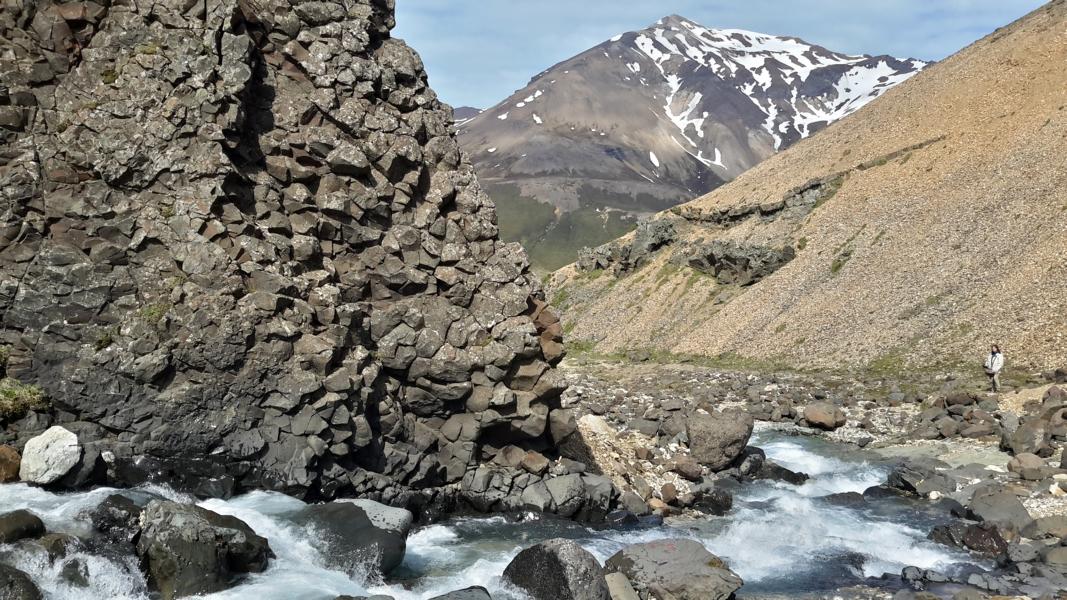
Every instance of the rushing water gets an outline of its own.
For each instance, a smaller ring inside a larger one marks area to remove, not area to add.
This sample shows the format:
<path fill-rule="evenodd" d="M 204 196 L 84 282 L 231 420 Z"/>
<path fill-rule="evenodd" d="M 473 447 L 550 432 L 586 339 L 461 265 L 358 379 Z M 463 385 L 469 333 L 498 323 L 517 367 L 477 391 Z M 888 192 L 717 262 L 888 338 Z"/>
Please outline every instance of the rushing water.
<path fill-rule="evenodd" d="M 575 538 L 602 561 L 626 545 L 666 537 L 692 537 L 720 556 L 746 581 L 740 596 L 825 592 L 887 573 L 897 574 L 907 565 L 944 570 L 967 557 L 926 540 L 925 533 L 943 517 L 925 512 L 924 503 L 885 498 L 856 506 L 828 502 L 826 495 L 860 491 L 885 481 L 887 467 L 870 461 L 872 455 L 815 439 L 761 431 L 751 442 L 764 449 L 769 457 L 791 469 L 812 475 L 802 487 L 773 481 L 746 484 L 735 495 L 734 508 L 728 516 L 675 526 L 621 530 L 594 530 L 560 519 L 507 519 L 503 517 L 459 518 L 418 529 L 410 536 L 404 565 L 385 582 L 372 573 L 350 575 L 328 567 L 315 531 L 293 524 L 288 518 L 304 505 L 299 501 L 277 493 L 255 492 L 226 501 L 208 500 L 199 503 L 207 509 L 239 517 L 268 540 L 277 556 L 266 572 L 252 576 L 232 590 L 206 597 L 214 600 L 255 598 L 259 600 L 331 599 L 340 594 L 387 594 L 403 600 L 418 600 L 473 585 L 486 586 L 496 599 L 522 598 L 521 594 L 504 588 L 499 578 L 511 558 L 522 548 L 552 537 Z M 119 598 L 146 599 L 145 583 L 132 558 L 76 555 L 50 566 L 44 556 L 24 555 L 17 556 L 15 565 L 33 576 L 49 599 Z M 0 486 L 0 505 L 3 511 L 26 507 L 41 516 L 50 530 L 85 534 L 86 524 L 79 514 L 101 502 L 112 490 L 101 489 L 79 494 L 57 495 L 18 484 Z M 88 590 L 64 584 L 60 573 L 71 560 L 82 560 L 91 586 Z M 146 491 L 181 499 L 171 490 L 154 488 Z"/>

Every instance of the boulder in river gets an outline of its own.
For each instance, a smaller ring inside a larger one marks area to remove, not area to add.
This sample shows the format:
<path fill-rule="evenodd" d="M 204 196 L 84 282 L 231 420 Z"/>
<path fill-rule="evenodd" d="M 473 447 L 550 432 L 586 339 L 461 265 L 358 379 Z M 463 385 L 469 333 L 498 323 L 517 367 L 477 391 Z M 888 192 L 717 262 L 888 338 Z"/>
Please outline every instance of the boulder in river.
<path fill-rule="evenodd" d="M 241 575 L 265 570 L 269 559 L 274 556 L 266 539 L 258 535 L 243 521 L 233 516 L 219 514 L 198 506 L 154 499 L 144 508 L 141 518 L 143 529 L 136 549 L 147 567 L 150 583 L 156 587 L 164 600 L 225 590 L 233 586 Z"/>
<path fill-rule="evenodd" d="M 120 494 L 112 494 L 91 511 L 89 516 L 95 530 L 111 541 L 133 542 L 141 532 L 140 517 L 143 510 L 132 499 Z"/>
<path fill-rule="evenodd" d="M 6 483 L 18 480 L 21 460 L 21 456 L 12 446 L 0 445 L 0 483 Z"/>
<path fill-rule="evenodd" d="M 594 556 L 572 540 L 556 537 L 523 550 L 509 563 L 503 574 L 504 580 L 523 590 L 534 600 L 609 600 L 608 591 L 604 580 L 602 568 Z"/>
<path fill-rule="evenodd" d="M 752 433 L 754 422 L 752 416 L 742 411 L 732 410 L 712 413 L 694 412 L 687 417 L 686 428 L 691 453 L 694 459 L 714 471 L 724 470 L 741 455 Z"/>
<path fill-rule="evenodd" d="M 41 600 L 43 595 L 27 574 L 13 567 L 2 564 L 0 564 L 0 599 L 5 600 Z"/>
<path fill-rule="evenodd" d="M 664 539 L 628 546 L 607 560 L 604 569 L 607 573 L 619 572 L 625 574 L 636 590 L 646 594 L 653 590 L 663 590 L 679 600 L 727 600 L 742 586 L 743 580 L 728 568 L 726 564 L 697 541 L 689 539 Z"/>
<path fill-rule="evenodd" d="M 834 405 L 827 402 L 817 402 L 808 405 L 803 412 L 803 416 L 810 426 L 820 429 L 831 431 L 843 426 L 847 421 L 845 413 L 841 409 Z"/>
<path fill-rule="evenodd" d="M 314 527 L 321 535 L 326 551 L 322 554 L 337 567 L 352 573 L 362 572 L 362 566 L 371 560 L 379 573 L 386 574 L 400 565 L 405 555 L 407 536 L 413 524 L 413 516 L 408 510 L 391 507 L 367 500 L 346 500 L 321 504 L 309 505 L 293 517 L 294 522 Z"/>
<path fill-rule="evenodd" d="M 463 589 L 430 598 L 430 600 L 493 600 L 488 591 L 483 587 L 475 586 Z"/>
<path fill-rule="evenodd" d="M 39 517 L 28 510 L 20 509 L 0 515 L 0 544 L 9 544 L 21 540 L 39 537 L 45 533 L 45 526 Z"/>
<path fill-rule="evenodd" d="M 41 434 L 29 440 L 24 447 L 20 466 L 19 477 L 23 481 L 44 485 L 57 481 L 77 466 L 81 458 L 82 448 L 75 434 L 61 426 L 53 426 Z"/>

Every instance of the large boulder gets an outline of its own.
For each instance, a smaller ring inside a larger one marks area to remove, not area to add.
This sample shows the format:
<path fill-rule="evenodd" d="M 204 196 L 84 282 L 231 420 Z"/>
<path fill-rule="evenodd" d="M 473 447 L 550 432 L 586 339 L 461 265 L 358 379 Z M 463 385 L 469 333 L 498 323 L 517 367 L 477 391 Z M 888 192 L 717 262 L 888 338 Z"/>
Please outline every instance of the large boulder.
<path fill-rule="evenodd" d="M 548 540 L 523 550 L 509 563 L 503 574 L 504 580 L 524 591 L 535 600 L 609 600 L 608 591 L 604 580 L 602 568 L 594 556 L 572 540 L 558 538 Z"/>
<path fill-rule="evenodd" d="M 40 591 L 27 574 L 8 565 L 0 564 L 0 600 L 41 600 L 43 597 Z"/>
<path fill-rule="evenodd" d="M 23 481 L 44 485 L 55 482 L 71 471 L 79 464 L 82 454 L 82 448 L 77 435 L 61 426 L 53 426 L 41 434 L 27 441 L 24 448 L 18 477 Z"/>
<path fill-rule="evenodd" d="M 1004 528 L 1020 532 L 1027 528 L 1033 520 L 1026 508 L 1015 495 L 994 485 L 976 490 L 969 507 L 973 514 L 983 521 L 997 525 Z"/>
<path fill-rule="evenodd" d="M 314 527 L 327 551 L 323 553 L 333 565 L 353 574 L 366 572 L 365 566 L 370 562 L 377 572 L 387 574 L 402 563 L 406 550 L 406 540 L 413 523 L 413 515 L 407 510 L 391 507 L 367 500 L 346 500 L 308 506 L 292 517 L 295 523 Z"/>
<path fill-rule="evenodd" d="M 110 541 L 131 543 L 141 534 L 141 525 L 140 520 L 142 509 L 138 504 L 128 497 L 120 494 L 113 494 L 109 496 L 89 513 L 90 520 L 95 530 Z"/>
<path fill-rule="evenodd" d="M 0 445 L 0 483 L 6 483 L 18 480 L 21 460 L 20 454 L 12 447 L 5 445 Z"/>
<path fill-rule="evenodd" d="M 9 544 L 22 540 L 42 536 L 45 532 L 45 525 L 39 517 L 28 510 L 21 509 L 0 515 L 0 544 Z"/>
<path fill-rule="evenodd" d="M 1013 431 L 1004 433 L 1001 442 L 1002 448 L 1016 455 L 1027 453 L 1036 455 L 1040 457 L 1048 457 L 1052 455 L 1053 449 L 1050 443 L 1050 435 L 1047 422 L 1040 419 L 1030 418 Z"/>
<path fill-rule="evenodd" d="M 743 580 L 728 568 L 726 564 L 697 541 L 689 539 L 665 539 L 628 546 L 608 559 L 603 567 L 606 573 L 618 572 L 625 575 L 637 591 L 645 594 L 659 590 L 669 593 L 679 600 L 728 600 L 742 586 Z"/>
<path fill-rule="evenodd" d="M 713 471 L 717 471 L 727 468 L 743 451 L 751 435 L 754 424 L 753 417 L 742 411 L 735 410 L 711 413 L 695 412 L 687 416 L 686 429 L 690 450 L 693 458 Z"/>
<path fill-rule="evenodd" d="M 160 593 L 164 600 L 221 591 L 234 586 L 242 575 L 266 570 L 269 559 L 274 556 L 266 539 L 256 534 L 246 523 L 235 517 L 216 513 L 198 506 L 162 500 L 155 500 L 148 503 L 141 514 L 142 532 L 137 544 L 137 552 L 146 566 L 150 582 Z"/>
<path fill-rule="evenodd" d="M 810 426 L 820 429 L 831 431 L 844 425 L 847 421 L 845 413 L 839 408 L 831 403 L 823 402 L 818 402 L 807 405 L 803 412 L 803 416 Z"/>

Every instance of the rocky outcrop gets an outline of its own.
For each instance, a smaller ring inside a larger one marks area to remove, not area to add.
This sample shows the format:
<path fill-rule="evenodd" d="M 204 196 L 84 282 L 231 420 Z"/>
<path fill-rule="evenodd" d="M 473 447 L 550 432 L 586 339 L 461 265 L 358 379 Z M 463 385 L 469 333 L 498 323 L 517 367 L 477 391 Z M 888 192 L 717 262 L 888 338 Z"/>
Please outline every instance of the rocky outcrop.
<path fill-rule="evenodd" d="M 266 539 L 256 535 L 247 524 L 233 516 L 221 515 L 197 506 L 157 500 L 146 505 L 139 521 L 144 525 L 136 549 L 145 564 L 150 581 L 159 592 L 164 600 L 224 590 L 235 584 L 241 575 L 265 570 L 268 561 L 273 555 Z"/>
<path fill-rule="evenodd" d="M 77 466 L 82 457 L 82 448 L 76 435 L 63 427 L 53 426 L 40 435 L 29 440 L 24 447 L 19 476 L 22 481 L 40 484 L 50 484 L 60 479 Z"/>
<path fill-rule="evenodd" d="M 77 420 L 102 425 L 97 449 L 108 462 L 108 483 L 137 483 L 155 474 L 202 495 L 226 495 L 259 486 L 310 498 L 361 495 L 400 505 L 432 501 L 440 488 L 454 489 L 481 460 L 485 440 L 541 449 L 553 444 L 547 426 L 563 386 L 551 366 L 562 357 L 561 326 L 545 305 L 522 248 L 498 241 L 495 212 L 450 133 L 451 109 L 436 99 L 417 54 L 388 33 L 394 24 L 392 0 L 302 2 L 215 0 L 194 6 L 172 0 L 141 4 L 58 3 L 49 0 L 20 4 L 0 14 L 0 37 L 8 51 L 0 65 L 0 134 L 6 149 L 0 171 L 0 345 L 10 350 L 6 374 L 44 389 L 56 412 L 33 413 L 10 426 L 0 441 L 22 443 L 50 423 Z"/>
<path fill-rule="evenodd" d="M 716 240 L 709 243 L 694 244 L 685 258 L 686 265 L 696 270 L 713 276 L 721 284 L 751 285 L 769 276 L 797 256 L 793 246 L 784 246 L 777 248 Z"/>
<path fill-rule="evenodd" d="M 503 574 L 503 580 L 526 592 L 534 600 L 608 600 L 609 596 L 602 569 L 595 557 L 572 540 L 559 538 L 548 540 L 523 550 L 509 563 Z"/>
<path fill-rule="evenodd" d="M 584 248 L 579 251 L 576 265 L 580 271 L 590 271 L 598 269 L 611 269 L 616 276 L 622 275 L 638 268 L 647 262 L 656 251 L 672 243 L 676 238 L 677 234 L 673 223 L 667 219 L 655 219 L 640 223 L 630 238 L 607 244 L 594 248 Z"/>
<path fill-rule="evenodd" d="M 665 539 L 626 547 L 608 559 L 604 566 L 607 573 L 623 573 L 640 593 L 663 597 L 665 592 L 680 600 L 728 600 L 743 583 L 740 577 L 731 571 L 723 561 L 710 552 L 698 541 L 687 539 Z"/>

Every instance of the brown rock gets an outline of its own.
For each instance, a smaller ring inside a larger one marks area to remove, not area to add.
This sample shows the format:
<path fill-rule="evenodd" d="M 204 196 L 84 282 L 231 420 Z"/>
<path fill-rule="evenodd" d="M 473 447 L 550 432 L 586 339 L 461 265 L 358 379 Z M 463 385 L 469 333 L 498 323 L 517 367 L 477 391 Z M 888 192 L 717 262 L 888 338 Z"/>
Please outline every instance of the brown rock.
<path fill-rule="evenodd" d="M 803 415 L 805 420 L 813 427 L 829 431 L 837 428 L 845 424 L 847 419 L 843 411 L 832 404 L 824 402 L 819 402 L 808 405 L 804 410 Z"/>
<path fill-rule="evenodd" d="M 0 445 L 0 483 L 5 483 L 15 481 L 18 479 L 19 470 L 21 462 L 21 457 L 15 449 L 9 446 L 4 445 Z"/>
<path fill-rule="evenodd" d="M 672 483 L 667 483 L 661 486 L 660 495 L 661 500 L 668 504 L 675 504 L 678 498 L 678 494 L 676 486 Z"/>
<path fill-rule="evenodd" d="M 535 451 L 528 451 L 521 461 L 521 466 L 527 471 L 534 474 L 542 474 L 550 467 L 550 461 L 540 453 Z"/>

